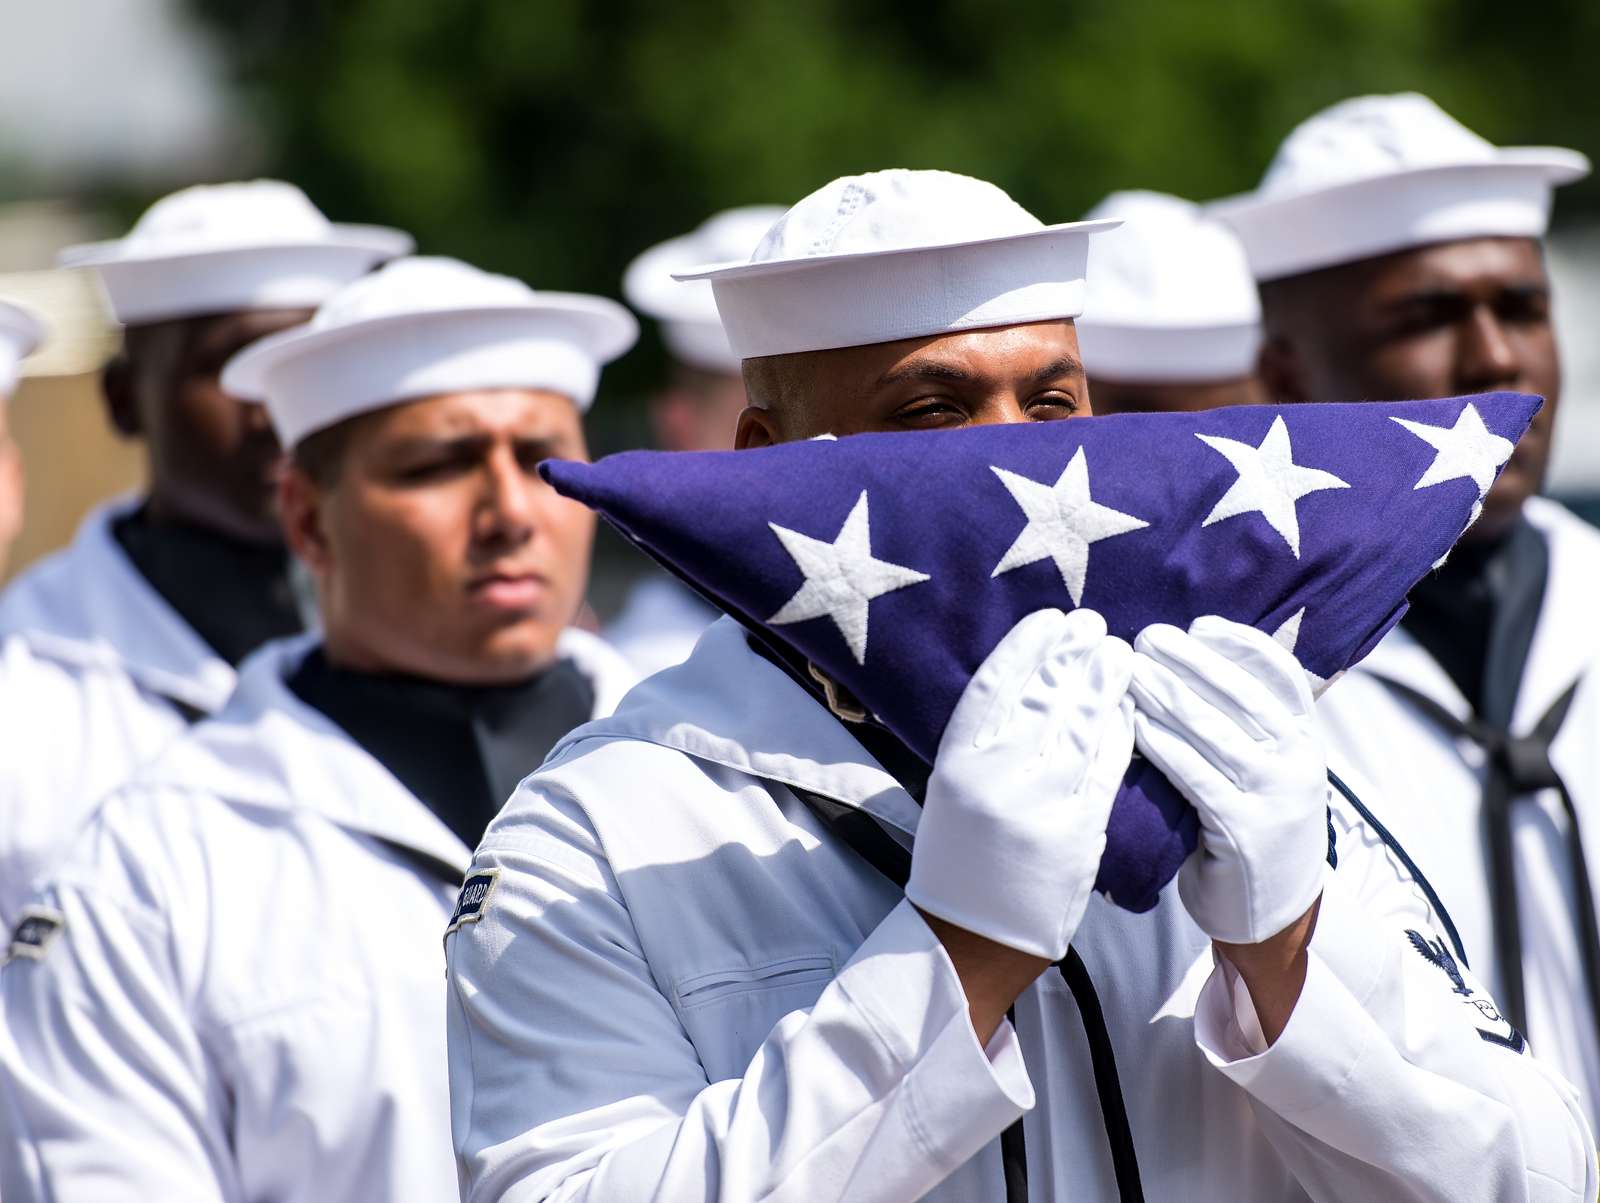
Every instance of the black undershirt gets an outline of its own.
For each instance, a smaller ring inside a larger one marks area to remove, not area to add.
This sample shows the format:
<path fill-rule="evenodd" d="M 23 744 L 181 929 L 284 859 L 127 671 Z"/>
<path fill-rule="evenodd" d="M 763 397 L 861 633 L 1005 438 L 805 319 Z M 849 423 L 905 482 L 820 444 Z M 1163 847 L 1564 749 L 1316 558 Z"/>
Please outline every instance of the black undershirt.
<path fill-rule="evenodd" d="M 1478 716 L 1502 728 L 1509 724 L 1542 598 L 1548 567 L 1548 551 L 1541 533 L 1523 518 L 1503 538 L 1488 544 L 1463 543 L 1454 550 L 1445 564 L 1415 587 L 1409 595 L 1410 609 L 1400 622 L 1446 672 Z"/>
<path fill-rule="evenodd" d="M 299 633 L 304 626 L 290 579 L 290 555 L 282 546 L 248 543 L 191 525 L 152 521 L 143 507 L 114 521 L 111 533 L 140 573 L 217 654 L 234 666 L 267 640 Z"/>
<path fill-rule="evenodd" d="M 595 695 L 592 684 L 577 667 L 565 659 L 527 682 L 508 686 L 458 686 L 406 675 L 356 672 L 331 665 L 320 647 L 310 653 L 287 682 L 292 693 L 339 725 L 471 848 L 476 847 L 491 819 L 497 814 L 523 777 L 535 770 L 562 736 L 593 717 Z"/>

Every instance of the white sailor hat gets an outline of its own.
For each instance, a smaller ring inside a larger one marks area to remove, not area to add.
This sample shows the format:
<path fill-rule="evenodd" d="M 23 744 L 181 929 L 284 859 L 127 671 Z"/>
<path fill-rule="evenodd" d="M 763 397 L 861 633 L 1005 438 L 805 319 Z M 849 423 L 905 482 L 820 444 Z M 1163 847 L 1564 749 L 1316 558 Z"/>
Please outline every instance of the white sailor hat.
<path fill-rule="evenodd" d="M 1089 234 L 1114 227 L 1117 222 L 1079 222 L 1045 226 L 993 184 L 943 171 L 893 169 L 837 179 L 797 203 L 773 226 L 745 263 L 714 265 L 675 274 L 679 280 L 709 280 L 731 345 L 740 359 L 823 349 L 864 345 L 966 330 L 1076 317 L 1082 310 Z"/>
<path fill-rule="evenodd" d="M 647 249 L 628 266 L 623 280 L 624 296 L 634 308 L 658 321 L 668 350 L 679 360 L 707 371 L 738 374 L 741 358 L 733 352 L 719 317 L 711 285 L 703 280 L 675 280 L 674 272 L 689 271 L 703 264 L 745 260 L 785 211 L 781 206 L 738 207 L 715 214 L 690 233 Z"/>
<path fill-rule="evenodd" d="M 1149 191 L 1112 193 L 1088 214 L 1089 219 L 1121 219 L 1122 227 L 1096 238 L 1091 246 L 1085 311 L 1076 322 L 1083 360 L 1090 378 L 1145 382 L 1202 382 L 1240 378 L 1252 373 L 1260 341 L 1260 306 L 1255 284 L 1242 249 L 1230 231 L 1205 217 L 1199 205 L 1177 197 Z"/>
<path fill-rule="evenodd" d="M 339 288 L 386 261 L 409 252 L 414 243 L 408 234 L 384 227 L 331 223 L 297 187 L 274 179 L 189 187 L 153 203 L 123 239 L 67 247 L 59 255 L 60 266 L 92 268 L 100 278 L 116 319 L 126 325 L 250 309 L 314 307 Z"/>
<path fill-rule="evenodd" d="M 42 323 L 31 311 L 18 304 L 0 300 L 0 403 L 8 398 L 16 386 L 21 364 L 43 341 L 45 333 Z"/>
<path fill-rule="evenodd" d="M 486 273 L 457 260 L 435 257 L 402 258 L 350 284 L 323 303 L 309 323 L 259 340 L 235 355 L 223 369 L 223 388 L 236 397 L 264 402 L 283 446 L 292 447 L 307 435 L 363 413 L 408 400 L 445 393 L 498 388 L 541 389 L 569 396 L 582 411 L 592 404 L 601 366 L 623 354 L 636 340 L 639 326 L 625 306 L 601 297 L 534 290 L 513 278 Z"/>
<path fill-rule="evenodd" d="M 1271 280 L 1424 245 L 1477 237 L 1541 237 L 1547 229 L 1553 188 L 1588 175 L 1590 161 L 1578 151 L 1549 147 L 1498 147 L 1469 130 L 1420 93 L 1351 98 L 1313 116 L 1289 133 L 1255 192 L 1211 203 L 1209 213 L 1230 225 L 1241 239 L 1257 280 Z"/>

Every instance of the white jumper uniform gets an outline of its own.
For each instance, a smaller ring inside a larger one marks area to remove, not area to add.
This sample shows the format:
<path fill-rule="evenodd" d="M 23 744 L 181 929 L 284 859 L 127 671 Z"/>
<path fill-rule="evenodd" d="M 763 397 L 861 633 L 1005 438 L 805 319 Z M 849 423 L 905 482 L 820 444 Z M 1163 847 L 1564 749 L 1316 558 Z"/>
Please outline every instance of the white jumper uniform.
<path fill-rule="evenodd" d="M 28 569 L 0 595 L 0 712 L 10 720 L 0 727 L 0 921 L 8 933 L 37 875 L 48 868 L 77 831 L 94 804 L 186 728 L 192 718 L 217 712 L 233 690 L 235 668 L 210 648 L 137 569 L 113 536 L 112 525 L 139 502 L 125 499 L 97 509 L 85 520 L 71 545 Z"/>
<path fill-rule="evenodd" d="M 105 802 L 29 906 L 0 979 L 0 1195 L 9 1203 L 33 1199 L 278 1201 L 446 1199 L 456 1190 L 448 1133 L 443 966 L 439 940 L 471 851 L 379 762 L 285 684 L 313 639 L 269 643 L 243 666 L 239 689 L 223 712 L 174 744 Z M 568 631 L 560 647 L 595 687 L 596 713 L 608 712 L 633 677 L 613 651 L 585 633 Z"/>
<path fill-rule="evenodd" d="M 1384 684 L 1385 678 L 1409 686 L 1464 720 L 1471 707 L 1445 671 L 1412 635 L 1398 627 L 1318 704 L 1333 761 L 1352 764 L 1375 785 L 1387 808 L 1379 816 L 1416 859 L 1441 894 L 1459 927 L 1473 971 L 1494 991 L 1501 985 L 1493 937 L 1489 871 L 1481 824 L 1485 753 L 1470 740 L 1455 738 Z M 1549 756 L 1574 799 L 1591 880 L 1600 879 L 1600 533 L 1553 502 L 1536 498 L 1526 502 L 1525 516 L 1546 537 L 1550 572 L 1512 719 L 1512 734 L 1525 735 L 1575 681 L 1579 686 Z M 1574 919 L 1576 899 L 1567 849 L 1568 820 L 1555 790 L 1547 790 L 1518 802 L 1511 815 L 1529 1032 L 1540 1057 L 1579 1087 L 1592 1125 L 1600 1111 L 1600 1062 Z"/>
<path fill-rule="evenodd" d="M 1000 1200 L 999 1134 L 1024 1112 L 1032 1200 L 1113 1200 L 1118 1195 L 1081 1017 L 1060 975 L 1050 971 L 1025 993 L 986 1049 L 975 1040 L 961 986 L 942 947 L 903 896 L 815 818 L 791 785 L 869 813 L 904 840 L 916 830 L 920 808 L 836 720 L 724 619 L 710 629 L 687 663 L 639 685 L 613 717 L 576 730 L 521 787 L 481 843 L 447 939 L 452 1119 L 464 1200 L 635 1202 L 642 1200 Z M 1154 911 L 1134 916 L 1095 898 L 1075 940 L 1103 1007 L 1150 1200 L 1592 1200 L 1598 1184 L 1591 1141 L 1569 1086 L 1527 1054 L 1471 977 L 1458 976 L 1425 891 L 1354 806 L 1331 794 L 1338 867 L 1329 874 L 1303 992 L 1281 1039 L 1264 1051 L 1251 1008 L 1235 1006 L 1237 982 L 1169 888 Z"/>

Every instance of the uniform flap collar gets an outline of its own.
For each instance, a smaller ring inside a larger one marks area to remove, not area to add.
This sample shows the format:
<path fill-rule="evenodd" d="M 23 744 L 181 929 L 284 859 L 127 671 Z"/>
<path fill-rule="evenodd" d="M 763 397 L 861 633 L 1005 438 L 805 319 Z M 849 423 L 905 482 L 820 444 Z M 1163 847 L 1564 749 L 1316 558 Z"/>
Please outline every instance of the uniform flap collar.
<path fill-rule="evenodd" d="M 1402 626 L 1397 625 L 1388 632 L 1379 643 L 1357 667 L 1359 671 L 1409 687 L 1434 701 L 1463 722 L 1471 718 L 1472 707 L 1448 674 L 1418 640 Z"/>
<path fill-rule="evenodd" d="M 1518 692 L 1512 728 L 1518 732 L 1529 731 L 1569 687 L 1600 658 L 1600 624 L 1595 621 L 1595 594 L 1600 582 L 1600 533 L 1559 505 L 1540 497 L 1525 503 L 1524 514 L 1544 536 L 1549 546 L 1549 572 L 1536 630 Z M 1463 721 L 1471 716 L 1471 707 L 1444 670 L 1404 627 L 1395 627 L 1358 667 L 1364 672 L 1408 686 L 1433 699 Z"/>
<path fill-rule="evenodd" d="M 687 661 L 646 679 L 626 696 L 614 715 L 580 727 L 552 750 L 552 763 L 586 740 L 614 738 L 637 740 L 672 748 L 699 759 L 818 794 L 863 809 L 881 821 L 907 833 L 914 833 L 921 808 L 840 722 L 783 671 L 750 649 L 744 629 L 726 616 L 710 626 Z"/>
<path fill-rule="evenodd" d="M 200 724 L 136 776 L 140 786 L 203 791 L 232 802 L 283 810 L 309 810 L 340 826 L 428 854 L 465 873 L 470 865 L 470 850 L 386 768 L 328 718 L 299 699 L 285 682 L 318 640 L 314 634 L 264 644 L 241 665 L 238 688 L 217 716 Z"/>
<path fill-rule="evenodd" d="M 1600 623 L 1597 619 L 1596 595 L 1600 588 L 1600 533 L 1560 505 L 1542 498 L 1532 498 L 1524 506 L 1525 517 L 1545 535 L 1549 548 L 1549 572 L 1537 626 L 1517 700 L 1513 728 L 1519 731 L 1531 729 L 1578 677 L 1591 670 L 1600 656 Z"/>
<path fill-rule="evenodd" d="M 235 669 L 215 653 L 139 573 L 112 535 L 112 523 L 138 506 L 135 498 L 121 498 L 93 511 L 84 521 L 71 545 L 27 571 L 0 598 L 0 631 L 22 634 L 39 654 L 74 666 L 122 671 L 143 687 L 206 714 L 218 711 L 232 690 L 236 678 Z"/>

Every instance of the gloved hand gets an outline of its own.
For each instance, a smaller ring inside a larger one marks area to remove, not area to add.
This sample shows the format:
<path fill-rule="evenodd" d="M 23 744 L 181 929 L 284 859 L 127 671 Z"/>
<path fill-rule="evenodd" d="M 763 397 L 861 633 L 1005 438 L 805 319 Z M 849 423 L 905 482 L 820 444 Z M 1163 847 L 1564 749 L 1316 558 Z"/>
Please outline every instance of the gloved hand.
<path fill-rule="evenodd" d="M 907 897 L 924 911 L 1006 946 L 1054 961 L 1063 957 L 1083 915 L 1103 850 L 1110 808 L 1132 753 L 1132 705 L 1126 696 L 1132 653 L 1125 641 L 1108 636 L 1103 618 L 1082 608 L 1067 614 L 1051 609 L 1027 615 L 996 646 L 968 684 L 940 740 L 914 847 Z"/>
<path fill-rule="evenodd" d="M 1309 681 L 1294 656 L 1263 632 L 1213 615 L 1195 619 L 1188 634 L 1167 624 L 1149 626 L 1136 638 L 1132 682 L 1137 746 L 1197 809 L 1201 826 L 1199 846 L 1179 872 L 1179 896 L 1198 926 L 1216 941 L 1251 945 L 1279 933 L 1308 910 L 1322 890 L 1327 854 L 1326 763 L 1313 716 Z"/>

